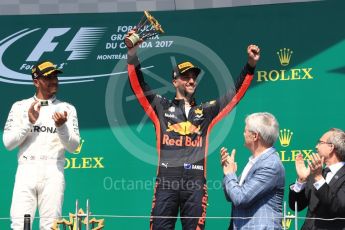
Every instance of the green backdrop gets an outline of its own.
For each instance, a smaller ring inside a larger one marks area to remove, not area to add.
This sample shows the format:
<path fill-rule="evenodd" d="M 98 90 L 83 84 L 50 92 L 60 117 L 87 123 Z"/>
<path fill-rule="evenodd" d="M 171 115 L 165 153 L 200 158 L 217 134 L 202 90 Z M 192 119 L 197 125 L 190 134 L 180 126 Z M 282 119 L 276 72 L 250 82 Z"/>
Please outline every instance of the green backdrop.
<path fill-rule="evenodd" d="M 236 148 L 239 173 L 244 167 L 250 154 L 243 146 L 244 117 L 252 112 L 267 111 L 273 113 L 278 119 L 283 135 L 288 133 L 286 142 L 277 141 L 276 147 L 279 151 L 286 170 L 286 192 L 289 184 L 295 182 L 294 158 L 300 151 L 306 158 L 312 152 L 319 137 L 331 127 L 345 128 L 344 120 L 345 48 L 344 11 L 345 5 L 344 1 L 322 1 L 318 2 L 199 10 L 153 12 L 167 33 L 163 36 L 154 38 L 143 44 L 139 54 L 149 83 L 159 93 L 168 97 L 174 97 L 174 90 L 170 84 L 172 64 L 185 60 L 191 60 L 204 70 L 197 93 L 198 102 L 204 102 L 215 98 L 224 93 L 226 88 L 231 87 L 235 78 L 246 61 L 246 46 L 252 43 L 258 44 L 262 52 L 253 83 L 245 97 L 232 113 L 215 126 L 210 137 L 211 143 L 207 168 L 209 203 L 206 216 L 213 217 L 226 217 L 230 215 L 230 204 L 226 202 L 221 186 L 222 172 L 219 163 L 219 150 L 221 146 Z M 15 101 L 30 97 L 35 93 L 31 81 L 30 68 L 37 60 L 50 59 L 63 68 L 64 73 L 60 79 L 61 85 L 58 97 L 75 105 L 77 109 L 81 136 L 83 144 L 79 154 L 66 154 L 67 159 L 65 172 L 66 186 L 63 215 L 74 212 L 75 199 L 79 199 L 80 205 L 85 211 L 85 202 L 89 197 L 92 213 L 105 218 L 106 229 L 148 229 L 151 206 L 157 159 L 154 128 L 131 92 L 126 73 L 126 50 L 123 43 L 124 34 L 141 19 L 143 13 L 114 13 L 110 14 L 82 14 L 19 16 L 0 16 L 0 84 L 1 100 L 0 115 L 1 137 L 9 110 Z M 1 164 L 0 173 L 0 229 L 8 229 L 10 222 L 8 218 L 17 163 L 16 151 L 7 151 L 1 142 L 0 147 Z M 206 220 L 206 229 L 227 229 L 229 220 L 224 218 Z M 125 216 L 141 216 L 141 218 L 114 218 L 110 215 Z M 182 229 L 178 221 L 176 229 Z M 33 229 L 38 229 L 36 221 Z"/>

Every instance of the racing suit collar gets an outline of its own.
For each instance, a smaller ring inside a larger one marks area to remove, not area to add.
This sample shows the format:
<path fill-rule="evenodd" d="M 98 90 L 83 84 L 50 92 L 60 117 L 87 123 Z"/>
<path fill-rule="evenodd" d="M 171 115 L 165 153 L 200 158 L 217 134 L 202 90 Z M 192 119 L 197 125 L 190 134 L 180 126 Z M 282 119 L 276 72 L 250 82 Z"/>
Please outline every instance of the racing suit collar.
<path fill-rule="evenodd" d="M 36 93 L 33 97 L 35 101 L 39 101 L 39 102 L 43 101 L 47 101 L 48 103 L 48 105 L 50 105 L 56 100 L 56 96 L 55 95 L 47 100 L 45 100 L 37 98 Z"/>
<path fill-rule="evenodd" d="M 176 99 L 176 97 L 173 101 L 174 104 L 180 106 L 185 104 L 184 99 Z M 192 98 L 190 102 L 191 107 L 192 106 L 195 106 L 196 105 L 195 98 Z"/>

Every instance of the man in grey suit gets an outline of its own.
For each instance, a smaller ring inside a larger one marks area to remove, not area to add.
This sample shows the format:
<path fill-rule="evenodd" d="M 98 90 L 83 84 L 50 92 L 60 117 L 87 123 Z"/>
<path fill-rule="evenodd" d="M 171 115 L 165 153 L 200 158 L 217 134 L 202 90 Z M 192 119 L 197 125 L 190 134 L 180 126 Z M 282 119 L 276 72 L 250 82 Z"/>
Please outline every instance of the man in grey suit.
<path fill-rule="evenodd" d="M 252 155 L 239 178 L 236 176 L 237 166 L 235 159 L 236 150 L 233 149 L 230 157 L 226 148 L 221 148 L 221 162 L 224 174 L 223 185 L 226 198 L 232 203 L 232 216 L 229 229 L 244 229 L 248 230 L 275 229 L 281 229 L 282 211 L 282 206 L 284 194 L 285 175 L 285 171 L 280 159 L 273 145 L 277 139 L 279 131 L 279 126 L 277 121 L 273 115 L 269 113 L 255 113 L 248 116 L 245 120 L 245 126 L 244 133 L 245 145 L 250 151 Z"/>

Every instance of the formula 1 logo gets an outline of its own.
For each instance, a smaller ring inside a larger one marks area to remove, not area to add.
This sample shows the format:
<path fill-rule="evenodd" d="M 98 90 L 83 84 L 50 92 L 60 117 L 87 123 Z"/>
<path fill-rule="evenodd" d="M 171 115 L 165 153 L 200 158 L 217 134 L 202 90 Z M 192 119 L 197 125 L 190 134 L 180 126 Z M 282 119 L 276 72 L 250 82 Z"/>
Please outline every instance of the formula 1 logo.
<path fill-rule="evenodd" d="M 105 32 L 107 28 L 101 27 L 80 27 L 68 44 L 64 46 L 60 41 L 62 36 L 66 35 L 72 28 L 67 27 L 65 28 L 48 28 L 45 32 L 40 28 L 31 29 L 27 28 L 16 32 L 8 36 L 0 41 L 0 81 L 2 82 L 18 84 L 32 84 L 31 79 L 30 70 L 37 61 L 41 60 L 44 55 L 54 52 L 55 57 L 59 55 L 64 56 L 68 55 L 65 62 L 57 63 L 58 68 L 62 68 L 66 65 L 68 61 L 74 61 L 87 59 L 89 55 Z M 12 46 L 20 46 L 16 43 L 20 43 L 21 48 L 27 48 L 32 42 L 32 36 L 40 32 L 43 33 L 42 37 L 37 42 L 30 53 L 23 59 L 23 63 L 14 65 L 17 67 L 8 67 L 7 61 L 5 53 L 15 52 L 20 54 L 22 50 L 13 51 Z M 67 76 L 59 77 L 60 83 L 76 83 L 92 81 L 96 78 L 103 77 L 116 74 L 117 73 L 99 73 L 101 74 L 78 76 Z M 65 55 L 60 55 L 62 50 Z M 21 45 L 25 43 L 25 47 Z"/>
<path fill-rule="evenodd" d="M 70 51 L 71 53 L 67 59 L 68 60 L 78 60 L 85 59 L 95 45 L 95 44 L 103 34 L 106 28 L 85 27 L 81 27 L 64 51 Z M 58 44 L 57 42 L 53 42 L 54 38 L 61 36 L 68 32 L 72 28 L 49 28 L 38 43 L 26 60 L 27 61 L 38 61 L 44 52 L 53 52 Z M 28 32 L 28 33 L 36 31 L 38 29 L 35 29 Z"/>

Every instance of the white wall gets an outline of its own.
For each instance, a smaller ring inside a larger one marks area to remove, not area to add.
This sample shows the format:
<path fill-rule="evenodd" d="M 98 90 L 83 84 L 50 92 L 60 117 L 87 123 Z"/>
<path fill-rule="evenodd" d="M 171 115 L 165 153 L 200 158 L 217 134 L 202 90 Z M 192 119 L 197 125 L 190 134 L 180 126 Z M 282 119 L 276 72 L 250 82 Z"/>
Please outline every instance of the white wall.
<path fill-rule="evenodd" d="M 72 13 L 85 13 L 108 12 L 119 12 L 140 11 L 149 10 L 153 11 L 160 10 L 171 10 L 211 8 L 226 7 L 250 5 L 272 4 L 281 3 L 303 2 L 316 1 L 314 0 L 155 0 L 157 1 L 151 0 L 0 0 L 0 15 L 34 14 L 49 14 Z"/>

